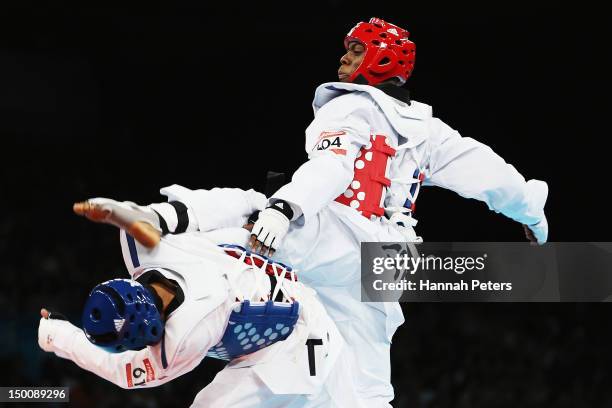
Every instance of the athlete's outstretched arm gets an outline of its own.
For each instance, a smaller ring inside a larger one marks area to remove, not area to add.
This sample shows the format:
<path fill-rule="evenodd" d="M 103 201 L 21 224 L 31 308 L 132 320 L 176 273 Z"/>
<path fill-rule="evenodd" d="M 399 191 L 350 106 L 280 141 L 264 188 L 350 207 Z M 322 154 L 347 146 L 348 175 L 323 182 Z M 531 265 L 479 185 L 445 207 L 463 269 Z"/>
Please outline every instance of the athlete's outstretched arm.
<path fill-rule="evenodd" d="M 161 344 L 150 346 L 138 351 L 126 351 L 119 353 L 110 353 L 92 344 L 86 337 L 83 331 L 66 320 L 50 318 L 46 309 L 42 309 L 38 332 L 38 339 L 39 345 L 44 351 L 53 352 L 59 357 L 71 360 L 80 367 L 93 373 L 123 388 L 127 389 L 158 386 L 174 379 L 194 369 L 204 357 L 207 349 L 205 343 L 203 352 L 199 349 L 190 351 L 185 348 L 190 355 L 169 356 L 172 360 L 165 370 L 161 355 Z"/>
<path fill-rule="evenodd" d="M 424 184 L 437 186 L 452 190 L 464 197 L 476 199 L 485 202 L 491 210 L 501 213 L 514 220 L 529 227 L 538 243 L 543 244 L 547 241 L 548 227 L 544 211 L 549 186 L 542 180 L 527 180 L 511 165 L 507 163 L 489 147 L 471 138 L 464 137 L 439 120 L 434 118 L 433 125 L 430 158 L 427 177 Z"/>

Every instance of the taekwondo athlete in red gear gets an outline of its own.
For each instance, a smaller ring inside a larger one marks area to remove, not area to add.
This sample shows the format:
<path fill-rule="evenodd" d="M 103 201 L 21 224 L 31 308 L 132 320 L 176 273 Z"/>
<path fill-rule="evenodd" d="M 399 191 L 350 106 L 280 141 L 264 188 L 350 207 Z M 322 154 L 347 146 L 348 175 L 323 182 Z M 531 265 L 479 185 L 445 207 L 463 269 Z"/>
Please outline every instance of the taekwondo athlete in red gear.
<path fill-rule="evenodd" d="M 388 160 L 388 174 L 380 175 L 374 183 L 383 184 L 385 192 L 380 205 L 374 205 L 376 220 L 381 220 L 381 208 L 390 219 L 399 212 L 407 224 L 417 224 L 411 216 L 420 185 L 432 185 L 452 190 L 464 197 L 477 199 L 486 203 L 491 209 L 527 226 L 539 244 L 547 241 L 548 227 L 543 210 L 548 190 L 546 183 L 538 180 L 526 180 L 513 166 L 507 163 L 489 147 L 468 137 L 464 137 L 432 115 L 432 107 L 410 99 L 407 91 L 400 87 L 410 77 L 415 61 L 415 45 L 409 40 L 407 31 L 377 18 L 372 18 L 369 23 L 359 22 L 345 37 L 346 54 L 342 58 L 338 74 L 341 82 L 326 83 L 317 88 L 313 104 L 315 118 L 306 131 L 306 151 L 311 159 L 296 171 L 291 182 L 279 190 L 270 200 L 271 207 L 278 201 L 288 202 L 293 210 L 291 220 L 285 220 L 272 208 L 265 210 L 253 230 L 252 247 L 278 247 L 288 227 L 288 221 L 307 222 L 309 218 L 330 202 L 336 200 L 353 207 L 357 213 L 380 198 L 378 193 L 374 198 L 364 194 L 362 199 L 356 196 L 367 185 L 356 189 L 351 186 L 357 172 L 370 163 L 365 154 L 372 151 L 371 144 L 378 135 L 382 135 L 386 144 L 396 151 Z M 366 210 L 365 217 L 371 217 L 371 210 Z"/>
<path fill-rule="evenodd" d="M 489 208 L 525 225 L 528 238 L 541 244 L 547 241 L 548 226 L 544 211 L 548 188 L 545 182 L 533 179 L 528 181 L 511 165 L 507 163 L 489 147 L 469 137 L 464 137 L 433 115 L 431 106 L 410 99 L 406 90 L 401 87 L 412 73 L 415 60 L 415 47 L 405 29 L 373 17 L 369 22 L 358 23 L 345 37 L 344 44 L 347 52 L 340 61 L 339 82 L 324 83 L 316 89 L 313 105 L 315 118 L 306 131 L 305 149 L 310 158 L 294 174 L 291 181 L 272 196 L 253 228 L 249 245 L 256 250 L 278 249 L 275 258 L 286 261 L 307 272 L 303 278 L 315 288 L 353 350 L 364 375 L 359 388 L 361 395 L 388 402 L 394 396 L 390 381 L 389 348 L 392 334 L 404 320 L 398 304 L 364 304 L 359 302 L 358 284 L 350 287 L 351 298 L 342 303 L 338 294 L 348 292 L 340 284 L 358 276 L 358 269 L 326 268 L 318 257 L 340 250 L 331 225 L 341 225 L 359 241 L 420 241 L 414 230 L 417 222 L 413 217 L 415 201 L 422 185 L 446 188 L 464 197 L 483 201 Z M 303 251 L 301 258 L 295 249 L 316 238 L 318 253 Z M 378 333 L 368 327 L 383 327 Z M 376 315 L 374 308 L 385 313 Z"/>

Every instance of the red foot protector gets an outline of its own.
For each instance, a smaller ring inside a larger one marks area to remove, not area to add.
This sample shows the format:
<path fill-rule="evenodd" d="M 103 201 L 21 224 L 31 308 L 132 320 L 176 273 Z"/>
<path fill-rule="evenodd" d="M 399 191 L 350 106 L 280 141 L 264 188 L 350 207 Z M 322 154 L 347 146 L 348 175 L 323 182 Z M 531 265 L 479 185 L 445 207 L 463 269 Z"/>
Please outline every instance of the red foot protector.
<path fill-rule="evenodd" d="M 382 135 L 372 135 L 369 144 L 361 148 L 355 162 L 354 178 L 344 193 L 337 197 L 335 201 L 351 207 L 355 209 L 366 218 L 371 219 L 384 215 L 383 203 L 386 189 L 392 183 L 388 177 L 388 171 L 390 159 L 395 156 L 396 150 L 388 145 L 386 136 Z"/>

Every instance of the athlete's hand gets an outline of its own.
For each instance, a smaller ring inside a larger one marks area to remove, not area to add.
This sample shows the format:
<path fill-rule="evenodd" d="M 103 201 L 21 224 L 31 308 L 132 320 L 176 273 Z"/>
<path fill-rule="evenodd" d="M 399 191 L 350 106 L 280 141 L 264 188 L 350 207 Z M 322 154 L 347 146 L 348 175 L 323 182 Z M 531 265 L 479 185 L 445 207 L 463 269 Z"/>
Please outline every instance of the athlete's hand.
<path fill-rule="evenodd" d="M 41 348 L 42 349 L 47 352 L 53 352 L 53 343 L 55 332 L 55 322 L 52 320 L 67 320 L 66 317 L 59 313 L 53 312 L 49 312 L 46 308 L 42 308 L 40 312 L 41 318 L 39 323 L 38 334 L 38 343 Z"/>
<path fill-rule="evenodd" d="M 533 233 L 526 224 L 523 224 L 523 227 L 525 235 L 526 239 L 532 243 L 537 243 L 537 241 Z"/>
<path fill-rule="evenodd" d="M 526 238 L 534 245 L 542 245 L 547 242 L 548 234 L 548 225 L 547 220 L 548 219 L 544 218 L 538 223 L 530 226 L 523 224 L 523 228 L 525 233 Z"/>
<path fill-rule="evenodd" d="M 262 255 L 272 256 L 280 244 L 289 229 L 290 222 L 293 212 L 289 204 L 283 201 L 277 201 L 271 206 L 260 212 L 257 220 L 253 226 L 251 231 L 252 233 L 247 246 L 253 251 Z"/>

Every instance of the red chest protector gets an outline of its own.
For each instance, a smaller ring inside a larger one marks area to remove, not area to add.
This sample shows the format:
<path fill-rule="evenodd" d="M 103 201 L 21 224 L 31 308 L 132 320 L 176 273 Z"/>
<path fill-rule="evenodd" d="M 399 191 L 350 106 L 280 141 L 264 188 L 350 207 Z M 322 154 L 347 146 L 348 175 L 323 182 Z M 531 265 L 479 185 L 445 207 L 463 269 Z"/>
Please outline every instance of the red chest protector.
<path fill-rule="evenodd" d="M 391 180 L 387 177 L 390 159 L 395 156 L 396 150 L 389 146 L 386 141 L 388 139 L 383 135 L 372 135 L 369 144 L 361 148 L 355 161 L 354 170 L 354 178 L 344 193 L 337 197 L 335 201 L 351 207 L 355 209 L 366 218 L 370 219 L 384 215 L 383 203 L 386 189 L 390 186 Z"/>

